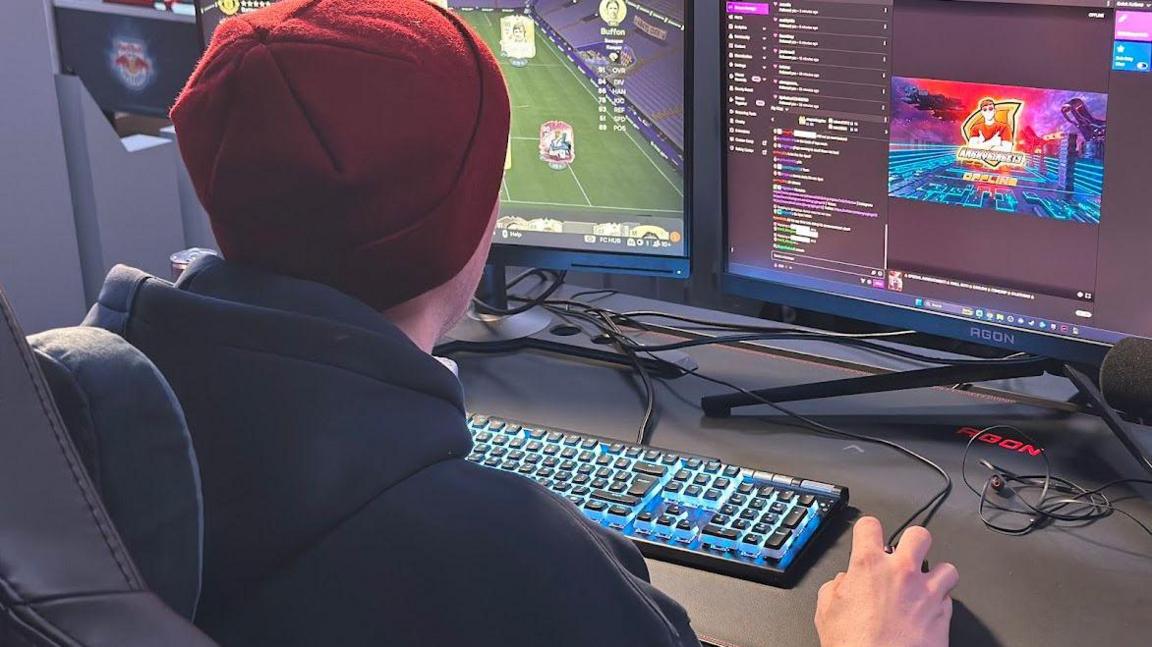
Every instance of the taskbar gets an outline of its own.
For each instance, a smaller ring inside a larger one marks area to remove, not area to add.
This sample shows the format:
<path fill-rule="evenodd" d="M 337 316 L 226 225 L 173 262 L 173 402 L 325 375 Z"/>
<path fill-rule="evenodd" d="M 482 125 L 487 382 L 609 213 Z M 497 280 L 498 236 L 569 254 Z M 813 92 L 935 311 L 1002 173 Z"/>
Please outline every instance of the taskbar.
<path fill-rule="evenodd" d="M 815 291 L 831 296 L 867 301 L 881 305 L 896 307 L 1031 332 L 1036 334 L 1095 344 L 1114 344 L 1126 336 L 1114 331 L 1091 327 L 1079 322 L 1061 321 L 972 305 L 962 304 L 883 289 L 885 279 L 865 280 L 858 284 L 816 277 L 796 272 L 734 263 L 729 263 L 728 272 L 732 275 L 779 284 L 784 287 Z"/>
<path fill-rule="evenodd" d="M 678 236 L 675 242 L 651 236 L 634 237 L 608 234 L 545 232 L 498 228 L 493 233 L 493 243 L 521 246 L 564 249 L 583 252 L 598 252 L 681 257 L 685 255 L 686 251 L 683 239 Z"/>

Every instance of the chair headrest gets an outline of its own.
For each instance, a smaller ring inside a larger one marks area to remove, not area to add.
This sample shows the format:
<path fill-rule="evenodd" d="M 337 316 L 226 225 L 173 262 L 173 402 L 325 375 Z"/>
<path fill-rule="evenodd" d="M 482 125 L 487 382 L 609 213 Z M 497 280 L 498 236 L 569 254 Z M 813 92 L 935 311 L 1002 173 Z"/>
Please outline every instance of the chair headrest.
<path fill-rule="evenodd" d="M 69 433 L 108 512 L 149 588 L 174 610 L 193 619 L 200 590 L 202 553 L 203 513 L 198 467 L 182 410 L 169 385 L 149 359 L 119 336 L 99 328 L 77 327 L 47 331 L 29 338 Z"/>

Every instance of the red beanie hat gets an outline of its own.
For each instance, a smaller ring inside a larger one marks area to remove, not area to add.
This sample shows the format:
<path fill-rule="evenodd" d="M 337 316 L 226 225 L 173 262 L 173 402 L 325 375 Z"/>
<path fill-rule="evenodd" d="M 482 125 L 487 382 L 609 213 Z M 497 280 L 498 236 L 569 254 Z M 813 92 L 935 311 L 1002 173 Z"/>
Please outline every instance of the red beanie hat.
<path fill-rule="evenodd" d="M 488 232 L 490 214 L 497 201 L 509 131 L 509 99 L 496 59 L 475 33 L 453 15 L 424 0 L 286 0 L 262 10 L 225 20 L 171 112 L 182 154 L 225 258 L 274 272 L 325 283 L 383 310 L 446 282 L 462 269 Z"/>

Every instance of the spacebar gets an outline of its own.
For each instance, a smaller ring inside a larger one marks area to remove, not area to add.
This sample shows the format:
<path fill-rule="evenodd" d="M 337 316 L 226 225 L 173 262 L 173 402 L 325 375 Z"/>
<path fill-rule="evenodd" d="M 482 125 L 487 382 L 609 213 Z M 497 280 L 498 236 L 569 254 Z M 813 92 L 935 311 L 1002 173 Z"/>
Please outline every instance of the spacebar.
<path fill-rule="evenodd" d="M 635 506 L 642 500 L 638 497 L 625 494 L 619 494 L 602 490 L 596 490 L 591 495 L 592 498 L 628 506 Z"/>

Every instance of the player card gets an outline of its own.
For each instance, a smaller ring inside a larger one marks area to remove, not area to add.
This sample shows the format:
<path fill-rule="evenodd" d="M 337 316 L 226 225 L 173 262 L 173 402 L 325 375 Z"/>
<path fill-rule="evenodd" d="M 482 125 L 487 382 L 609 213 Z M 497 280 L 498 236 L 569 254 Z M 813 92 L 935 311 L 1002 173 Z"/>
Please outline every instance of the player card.
<path fill-rule="evenodd" d="M 539 133 L 539 147 L 540 159 L 556 170 L 565 170 L 575 159 L 575 152 L 574 131 L 570 125 L 562 121 L 553 120 L 542 124 Z"/>
<path fill-rule="evenodd" d="M 522 15 L 514 15 L 501 18 L 500 22 L 501 32 L 500 48 L 502 56 L 517 61 L 525 62 L 529 59 L 535 58 L 536 54 L 535 33 L 535 23 L 532 18 Z"/>

